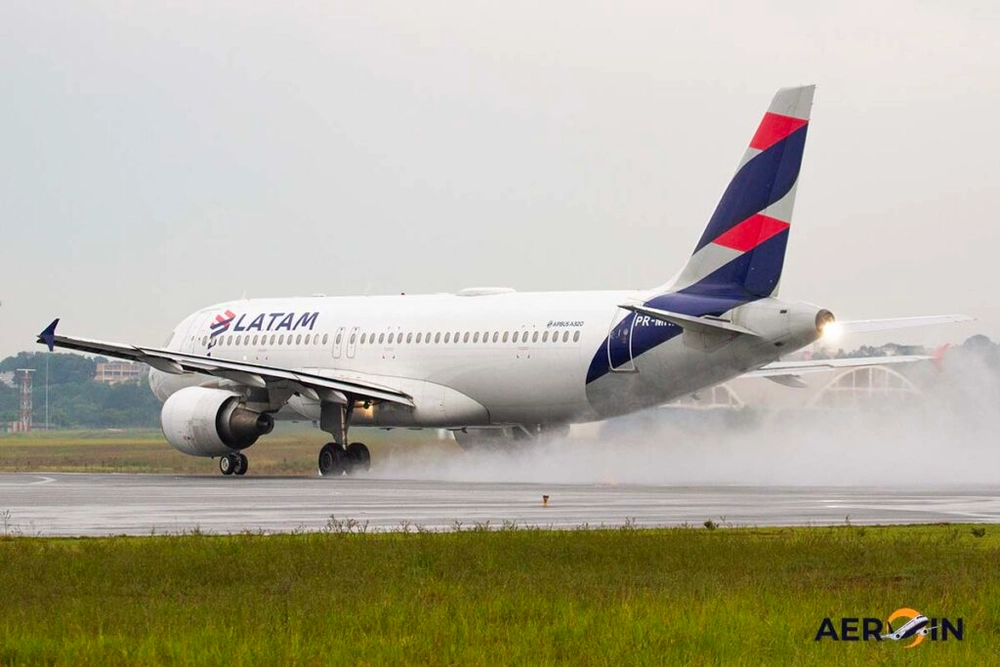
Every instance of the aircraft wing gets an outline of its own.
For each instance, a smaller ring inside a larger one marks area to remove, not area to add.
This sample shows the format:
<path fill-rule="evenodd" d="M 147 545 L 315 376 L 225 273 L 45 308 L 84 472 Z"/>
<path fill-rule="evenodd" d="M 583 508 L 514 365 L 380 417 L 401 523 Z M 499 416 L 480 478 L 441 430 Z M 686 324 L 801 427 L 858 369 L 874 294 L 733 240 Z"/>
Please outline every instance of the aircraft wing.
<path fill-rule="evenodd" d="M 348 394 L 357 398 L 391 402 L 414 407 L 413 398 L 404 392 L 356 378 L 338 377 L 336 373 L 320 375 L 309 372 L 249 362 L 189 354 L 161 348 L 151 348 L 58 335 L 54 332 L 60 320 L 56 319 L 39 335 L 37 342 L 45 344 L 51 350 L 57 347 L 145 363 L 158 370 L 171 374 L 200 373 L 217 377 L 253 387 L 266 388 L 268 384 L 291 383 L 300 387 L 303 394 L 313 399 L 344 403 Z"/>

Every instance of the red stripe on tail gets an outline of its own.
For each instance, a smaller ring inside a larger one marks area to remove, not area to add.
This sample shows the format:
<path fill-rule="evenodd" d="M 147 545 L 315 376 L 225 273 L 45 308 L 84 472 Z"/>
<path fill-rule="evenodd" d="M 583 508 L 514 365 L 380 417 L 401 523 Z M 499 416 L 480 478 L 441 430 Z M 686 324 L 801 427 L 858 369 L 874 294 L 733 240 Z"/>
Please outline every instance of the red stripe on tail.
<path fill-rule="evenodd" d="M 750 143 L 750 148 L 765 150 L 807 124 L 808 120 L 766 112 L 755 134 Z"/>
<path fill-rule="evenodd" d="M 789 228 L 790 224 L 762 214 L 754 214 L 714 240 L 713 243 L 742 252 L 749 251 L 779 233 Z"/>

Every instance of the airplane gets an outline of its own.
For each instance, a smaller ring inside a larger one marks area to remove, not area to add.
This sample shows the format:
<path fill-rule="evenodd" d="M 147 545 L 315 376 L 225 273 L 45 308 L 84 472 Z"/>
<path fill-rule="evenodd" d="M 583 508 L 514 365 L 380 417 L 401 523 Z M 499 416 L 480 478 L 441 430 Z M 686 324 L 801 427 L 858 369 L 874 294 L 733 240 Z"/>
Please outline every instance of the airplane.
<path fill-rule="evenodd" d="M 162 430 L 170 445 L 188 455 L 217 458 L 222 474 L 245 475 L 249 461 L 243 451 L 273 429 L 275 417 L 312 420 L 333 437 L 318 453 L 318 473 L 336 477 L 371 469 L 369 448 L 347 438 L 350 426 L 451 429 L 462 447 L 519 443 L 567 433 L 570 424 L 601 420 L 659 405 L 739 376 L 756 374 L 795 387 L 797 375 L 836 367 L 908 362 L 922 357 L 782 362 L 781 357 L 815 342 L 836 319 L 830 311 L 808 303 L 783 301 L 777 298 L 815 86 L 781 88 L 773 99 L 687 263 L 673 279 L 653 289 L 525 293 L 502 287 L 474 287 L 451 294 L 241 299 L 204 308 L 181 320 L 161 349 L 58 335 L 56 318 L 38 337 L 39 344 L 148 363 L 150 388 L 163 403 Z M 855 327 L 864 331 L 968 320 L 956 315 L 861 321 Z M 847 332 L 851 322 L 837 322 Z"/>
<path fill-rule="evenodd" d="M 930 621 L 926 616 L 919 614 L 894 631 L 890 622 L 888 625 L 889 633 L 882 634 L 879 639 L 898 641 L 911 637 L 915 635 L 926 636 L 937 627 L 927 627 Z"/>

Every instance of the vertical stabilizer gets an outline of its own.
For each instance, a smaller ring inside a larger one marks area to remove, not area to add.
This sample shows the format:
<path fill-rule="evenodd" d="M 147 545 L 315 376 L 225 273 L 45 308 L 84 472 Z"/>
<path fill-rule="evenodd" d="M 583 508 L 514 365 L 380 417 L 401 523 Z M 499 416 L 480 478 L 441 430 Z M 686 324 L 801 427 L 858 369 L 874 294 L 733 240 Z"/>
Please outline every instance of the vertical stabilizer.
<path fill-rule="evenodd" d="M 778 290 L 791 221 L 797 182 L 802 159 L 815 85 L 779 89 L 753 136 L 736 172 L 718 204 L 692 256 L 671 288 L 689 293 L 733 298 L 774 296 Z"/>

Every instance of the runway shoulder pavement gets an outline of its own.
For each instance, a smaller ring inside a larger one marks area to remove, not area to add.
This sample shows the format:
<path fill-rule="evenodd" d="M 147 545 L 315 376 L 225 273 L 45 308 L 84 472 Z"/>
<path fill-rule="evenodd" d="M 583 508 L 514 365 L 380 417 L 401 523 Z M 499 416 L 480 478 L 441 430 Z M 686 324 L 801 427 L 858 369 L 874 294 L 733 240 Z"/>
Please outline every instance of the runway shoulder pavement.
<path fill-rule="evenodd" d="M 563 528 L 633 525 L 640 526 L 700 525 L 708 519 L 744 526 L 826 525 L 845 524 L 880 524 L 951 522 L 1000 522 L 1000 486 L 903 488 L 597 485 L 593 484 L 463 483 L 421 480 L 193 476 L 59 473 L 0 473 L 0 533 L 47 536 L 147 535 L 159 533 L 321 530 L 332 520 L 353 520 L 375 529 L 422 528 L 440 530 L 516 521 L 517 525 Z"/>

